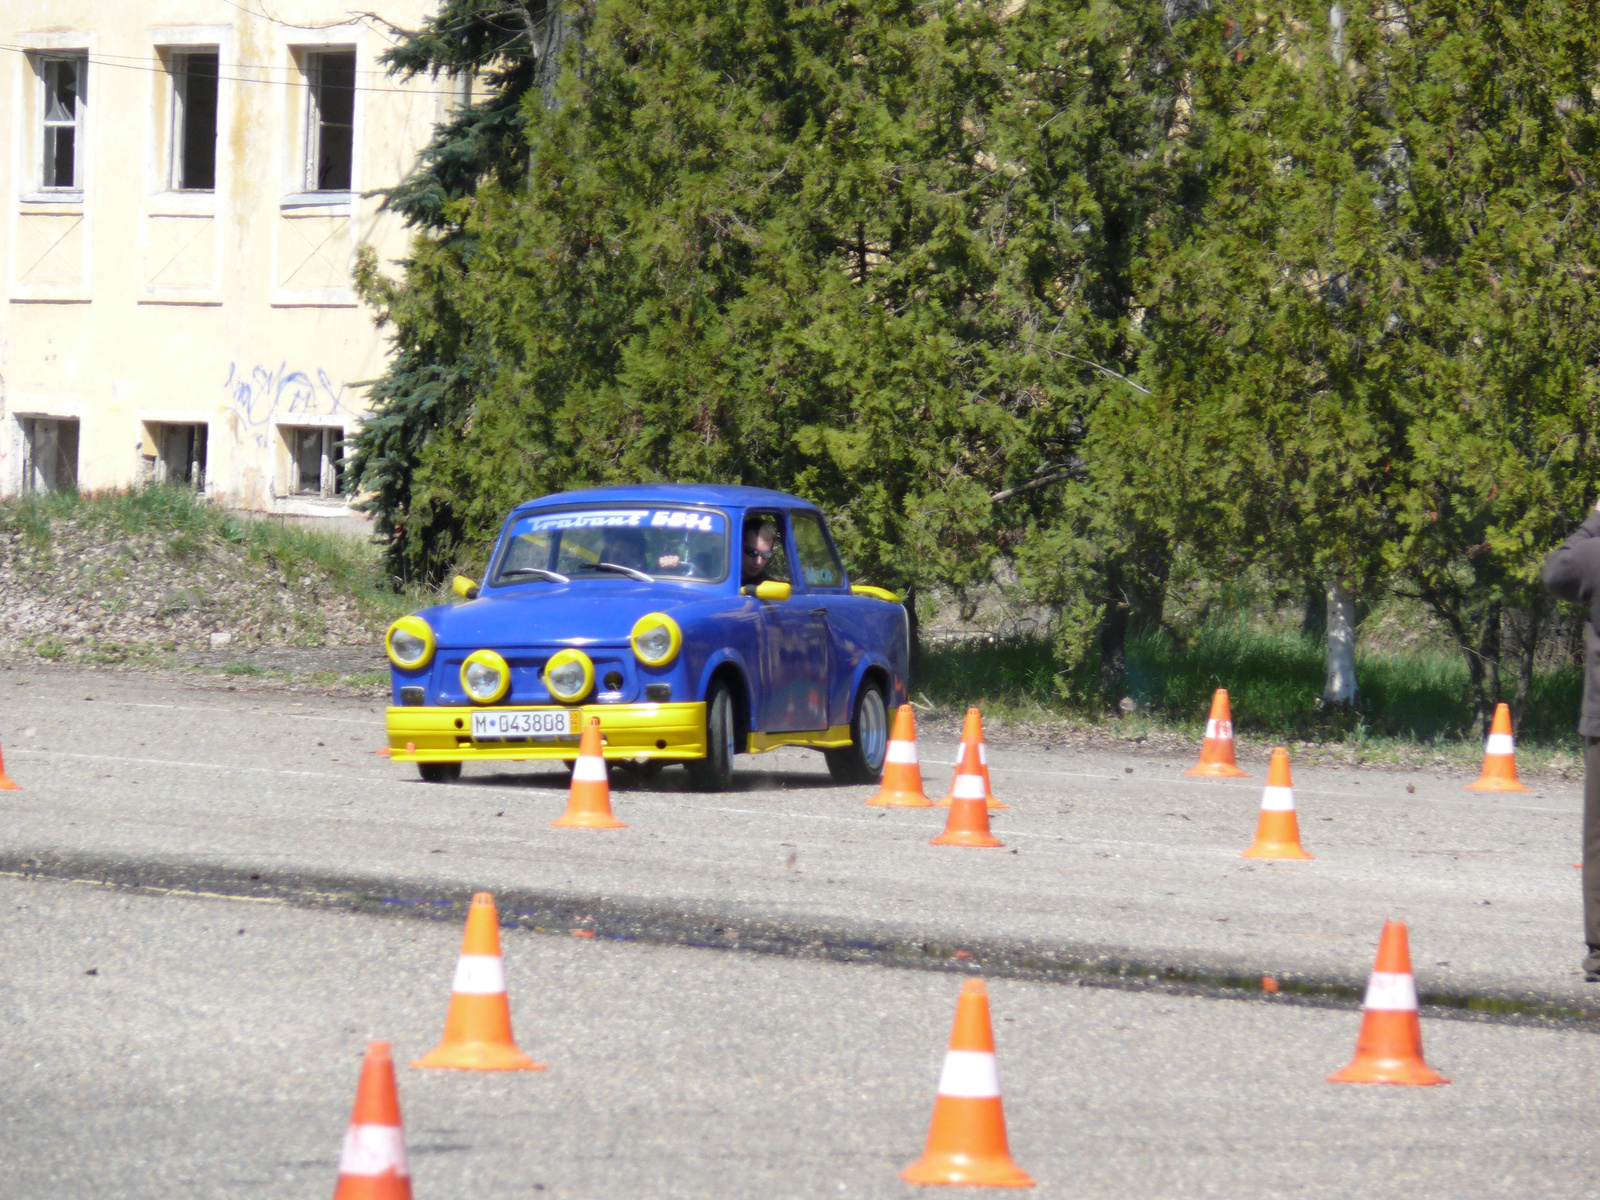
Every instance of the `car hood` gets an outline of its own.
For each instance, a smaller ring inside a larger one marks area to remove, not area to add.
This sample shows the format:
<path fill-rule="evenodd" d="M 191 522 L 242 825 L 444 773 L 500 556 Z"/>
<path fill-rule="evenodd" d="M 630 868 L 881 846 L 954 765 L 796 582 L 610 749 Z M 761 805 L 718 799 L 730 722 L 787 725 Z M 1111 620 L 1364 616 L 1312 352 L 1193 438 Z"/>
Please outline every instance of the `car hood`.
<path fill-rule="evenodd" d="M 441 649 L 472 649 L 505 646 L 626 644 L 636 621 L 649 612 L 668 612 L 719 598 L 702 585 L 645 584 L 629 580 L 588 580 L 570 585 L 535 582 L 459 604 L 439 606 L 417 613 L 431 626 Z"/>

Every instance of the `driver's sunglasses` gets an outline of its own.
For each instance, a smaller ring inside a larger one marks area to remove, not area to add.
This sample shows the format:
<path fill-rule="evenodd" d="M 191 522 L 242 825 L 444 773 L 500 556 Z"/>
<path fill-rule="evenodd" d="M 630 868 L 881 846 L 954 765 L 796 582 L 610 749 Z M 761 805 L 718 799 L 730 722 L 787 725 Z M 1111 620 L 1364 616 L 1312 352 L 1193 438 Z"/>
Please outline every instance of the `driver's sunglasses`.
<path fill-rule="evenodd" d="M 745 556 L 759 559 L 763 561 L 769 560 L 773 555 L 773 551 L 764 551 L 754 548 L 746 547 L 743 552 Z"/>

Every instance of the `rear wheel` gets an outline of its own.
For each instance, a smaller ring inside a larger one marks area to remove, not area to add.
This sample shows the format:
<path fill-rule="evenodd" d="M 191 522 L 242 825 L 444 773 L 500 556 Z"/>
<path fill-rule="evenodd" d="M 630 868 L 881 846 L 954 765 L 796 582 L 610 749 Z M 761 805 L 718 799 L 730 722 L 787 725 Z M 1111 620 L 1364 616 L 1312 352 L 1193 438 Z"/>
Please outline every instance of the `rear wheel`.
<path fill-rule="evenodd" d="M 852 743 L 849 747 L 823 751 L 830 774 L 836 783 L 877 783 L 881 777 L 887 746 L 888 728 L 887 709 L 882 689 L 876 682 L 866 681 L 860 690 L 850 726 Z"/>
<path fill-rule="evenodd" d="M 707 752 L 705 758 L 686 762 L 692 785 L 698 790 L 715 792 L 727 790 L 731 786 L 736 745 L 737 724 L 733 695 L 727 684 L 719 681 L 712 685 L 707 702 Z"/>
<path fill-rule="evenodd" d="M 458 762 L 422 762 L 417 764 L 419 773 L 423 781 L 434 783 L 445 783 L 457 781 L 462 775 L 462 764 Z"/>

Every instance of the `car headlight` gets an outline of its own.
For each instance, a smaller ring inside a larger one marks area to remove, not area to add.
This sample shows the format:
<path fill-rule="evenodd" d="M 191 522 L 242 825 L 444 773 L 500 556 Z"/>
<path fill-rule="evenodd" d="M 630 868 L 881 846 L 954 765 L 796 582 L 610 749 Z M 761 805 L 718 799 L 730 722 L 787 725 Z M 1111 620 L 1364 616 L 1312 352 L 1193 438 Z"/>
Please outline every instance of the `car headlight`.
<path fill-rule="evenodd" d="M 429 625 L 419 617 L 412 615 L 399 617 L 390 625 L 385 636 L 385 647 L 389 658 L 398 667 L 404 670 L 415 670 L 425 666 L 432 659 L 436 646 L 435 636 Z"/>
<path fill-rule="evenodd" d="M 574 649 L 565 649 L 554 654 L 546 665 L 543 678 L 553 698 L 565 703 L 572 703 L 582 699 L 592 688 L 594 681 L 593 663 L 584 652 Z"/>
<path fill-rule="evenodd" d="M 469 655 L 462 664 L 460 675 L 463 688 L 471 699 L 481 704 L 493 703 L 503 698 L 509 688 L 510 678 L 509 666 L 499 654 L 489 650 L 478 650 Z"/>
<path fill-rule="evenodd" d="M 631 641 L 636 657 L 645 664 L 655 667 L 665 666 L 677 656 L 682 644 L 681 629 L 671 617 L 660 613 L 651 613 L 640 618 L 632 628 Z"/>

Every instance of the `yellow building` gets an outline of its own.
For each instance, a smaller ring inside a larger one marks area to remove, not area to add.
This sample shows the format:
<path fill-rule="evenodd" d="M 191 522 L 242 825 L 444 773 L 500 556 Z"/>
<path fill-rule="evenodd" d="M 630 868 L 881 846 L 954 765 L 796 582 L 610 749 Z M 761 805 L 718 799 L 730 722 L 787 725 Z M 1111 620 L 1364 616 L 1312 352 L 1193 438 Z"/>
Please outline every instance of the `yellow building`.
<path fill-rule="evenodd" d="M 379 64 L 396 27 L 415 28 L 432 5 L 422 0 L 372 0 L 376 18 L 315 0 L 7 0 L 0 8 L 0 193 L 0 252 L 7 302 L 0 312 L 0 495 L 71 485 L 90 490 L 129 486 L 143 479 L 188 482 L 228 504 L 272 513 L 347 516 L 341 444 L 364 413 L 365 388 L 385 367 L 387 346 L 351 287 L 356 247 L 371 243 L 384 261 L 403 256 L 408 231 L 371 193 L 400 181 L 456 97 L 449 79 L 397 82 Z"/>

